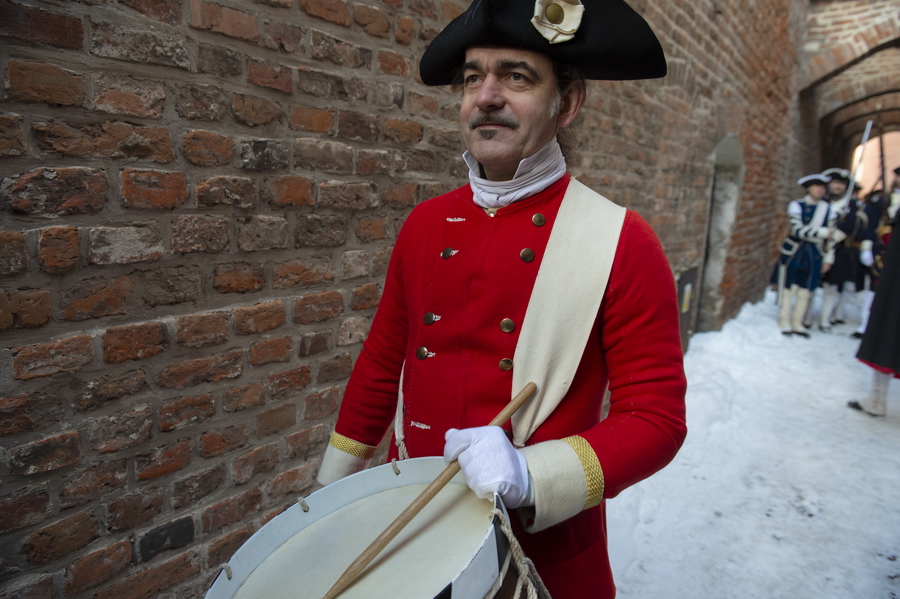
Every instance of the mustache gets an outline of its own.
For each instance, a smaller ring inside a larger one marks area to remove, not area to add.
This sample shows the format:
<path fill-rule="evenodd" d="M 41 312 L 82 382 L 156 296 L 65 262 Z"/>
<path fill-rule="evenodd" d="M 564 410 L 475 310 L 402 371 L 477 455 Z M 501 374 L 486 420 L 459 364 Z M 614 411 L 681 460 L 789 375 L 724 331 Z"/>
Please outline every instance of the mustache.
<path fill-rule="evenodd" d="M 470 129 L 474 129 L 482 125 L 492 124 L 509 127 L 513 129 L 518 129 L 520 125 L 515 119 L 509 117 L 490 115 L 483 115 L 472 118 L 469 122 Z"/>

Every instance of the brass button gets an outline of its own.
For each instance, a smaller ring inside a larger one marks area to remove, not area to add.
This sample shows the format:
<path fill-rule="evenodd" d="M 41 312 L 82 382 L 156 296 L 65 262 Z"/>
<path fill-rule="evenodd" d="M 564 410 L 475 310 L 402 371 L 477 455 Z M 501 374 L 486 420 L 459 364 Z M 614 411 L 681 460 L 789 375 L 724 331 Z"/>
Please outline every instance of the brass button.
<path fill-rule="evenodd" d="M 532 220 L 533 224 L 538 227 L 542 227 L 546 223 L 546 219 L 544 215 L 539 213 L 533 214 Z"/>
<path fill-rule="evenodd" d="M 499 362 L 499 368 L 504 371 L 507 371 L 512 370 L 513 366 L 513 361 L 510 359 L 504 359 Z"/>
<path fill-rule="evenodd" d="M 433 312 L 429 312 L 425 314 L 424 318 L 424 322 L 426 325 L 430 325 L 434 323 L 436 321 L 436 317 L 434 313 Z"/>
<path fill-rule="evenodd" d="M 513 332 L 515 329 L 515 323 L 510 318 L 506 318 L 501 321 L 500 325 L 500 329 L 504 332 L 509 333 Z"/>
<path fill-rule="evenodd" d="M 526 248 L 520 252 L 520 257 L 524 262 L 529 263 L 533 261 L 535 257 L 533 250 Z"/>
<path fill-rule="evenodd" d="M 443 250 L 441 254 L 442 258 L 446 260 L 450 258 L 453 254 L 453 249 L 449 247 Z"/>
<path fill-rule="evenodd" d="M 427 348 L 423 346 L 424 347 L 419 347 L 416 351 L 416 355 L 418 359 L 423 360 L 425 360 L 428 356 L 428 352 Z"/>
<path fill-rule="evenodd" d="M 558 3 L 554 3 L 549 5 L 546 9 L 545 14 L 548 21 L 553 24 L 558 24 L 562 23 L 565 15 L 562 7 Z"/>

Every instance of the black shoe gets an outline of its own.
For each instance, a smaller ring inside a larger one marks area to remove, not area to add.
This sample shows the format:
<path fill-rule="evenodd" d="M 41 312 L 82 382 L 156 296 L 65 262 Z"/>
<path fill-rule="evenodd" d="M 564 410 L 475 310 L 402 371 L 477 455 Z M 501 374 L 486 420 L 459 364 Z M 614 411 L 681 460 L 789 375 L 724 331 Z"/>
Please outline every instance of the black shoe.
<path fill-rule="evenodd" d="M 861 405 L 858 401 L 847 401 L 847 406 L 855 410 L 862 411 L 864 411 L 862 406 Z"/>
<path fill-rule="evenodd" d="M 860 339 L 863 337 L 863 333 L 857 332 L 855 332 L 849 336 L 854 339 Z"/>
<path fill-rule="evenodd" d="M 793 332 L 791 331 L 782 331 L 782 334 L 789 337 L 789 336 L 793 335 Z"/>
<path fill-rule="evenodd" d="M 806 338 L 810 338 L 810 334 L 808 332 L 804 331 L 793 331 L 793 334 Z"/>
<path fill-rule="evenodd" d="M 838 325 L 839 324 L 845 324 L 845 321 L 841 319 L 837 319 L 832 321 L 832 324 Z"/>

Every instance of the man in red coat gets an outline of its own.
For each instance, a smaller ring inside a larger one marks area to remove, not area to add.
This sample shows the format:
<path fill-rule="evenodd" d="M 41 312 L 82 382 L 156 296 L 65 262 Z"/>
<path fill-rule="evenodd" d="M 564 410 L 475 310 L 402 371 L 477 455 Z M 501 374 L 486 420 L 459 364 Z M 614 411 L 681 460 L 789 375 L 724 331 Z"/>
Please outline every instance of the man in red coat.
<path fill-rule="evenodd" d="M 391 458 L 442 455 L 459 461 L 469 486 L 482 498 L 497 492 L 517 515 L 512 522 L 517 538 L 555 599 L 616 596 L 607 551 L 604 501 L 660 469 L 674 457 L 685 437 L 684 379 L 674 278 L 656 235 L 639 214 L 620 208 L 570 177 L 556 136 L 575 119 L 585 98 L 584 79 L 638 79 L 664 76 L 667 68 L 660 44 L 646 22 L 621 0 L 477 0 L 432 42 L 419 64 L 422 80 L 429 85 L 455 84 L 461 92 L 460 125 L 470 169 L 470 184 L 416 206 L 406 221 L 394 247 L 380 306 L 345 392 L 337 422 L 318 477 L 323 485 L 365 468 L 388 427 L 395 423 Z M 504 428 L 483 426 L 530 380 L 538 384 L 538 392 Z"/>

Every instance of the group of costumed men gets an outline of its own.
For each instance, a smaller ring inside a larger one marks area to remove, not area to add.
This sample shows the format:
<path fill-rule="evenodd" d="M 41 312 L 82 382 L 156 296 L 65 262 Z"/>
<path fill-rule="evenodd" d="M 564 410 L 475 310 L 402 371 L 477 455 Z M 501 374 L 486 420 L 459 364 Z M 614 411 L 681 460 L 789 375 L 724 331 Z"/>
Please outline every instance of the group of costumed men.
<path fill-rule="evenodd" d="M 900 286 L 900 241 L 890 233 L 900 217 L 900 171 L 900 167 L 893 170 L 895 177 L 890 192 L 875 190 L 862 201 L 852 193 L 854 182 L 850 173 L 844 169 L 835 168 L 803 177 L 797 181 L 807 191 L 803 198 L 790 202 L 788 209 L 790 233 L 783 243 L 773 282 L 777 284 L 779 295 L 779 326 L 783 334 L 808 337 L 813 324 L 811 305 L 812 294 L 820 285 L 824 291 L 818 326 L 822 332 L 831 332 L 834 324 L 843 324 L 845 306 L 855 293 L 861 294 L 859 324 L 851 336 L 862 340 L 856 357 L 874 369 L 873 389 L 866 399 L 847 402 L 850 407 L 875 416 L 885 416 L 887 389 L 891 376 L 900 378 Z"/>

